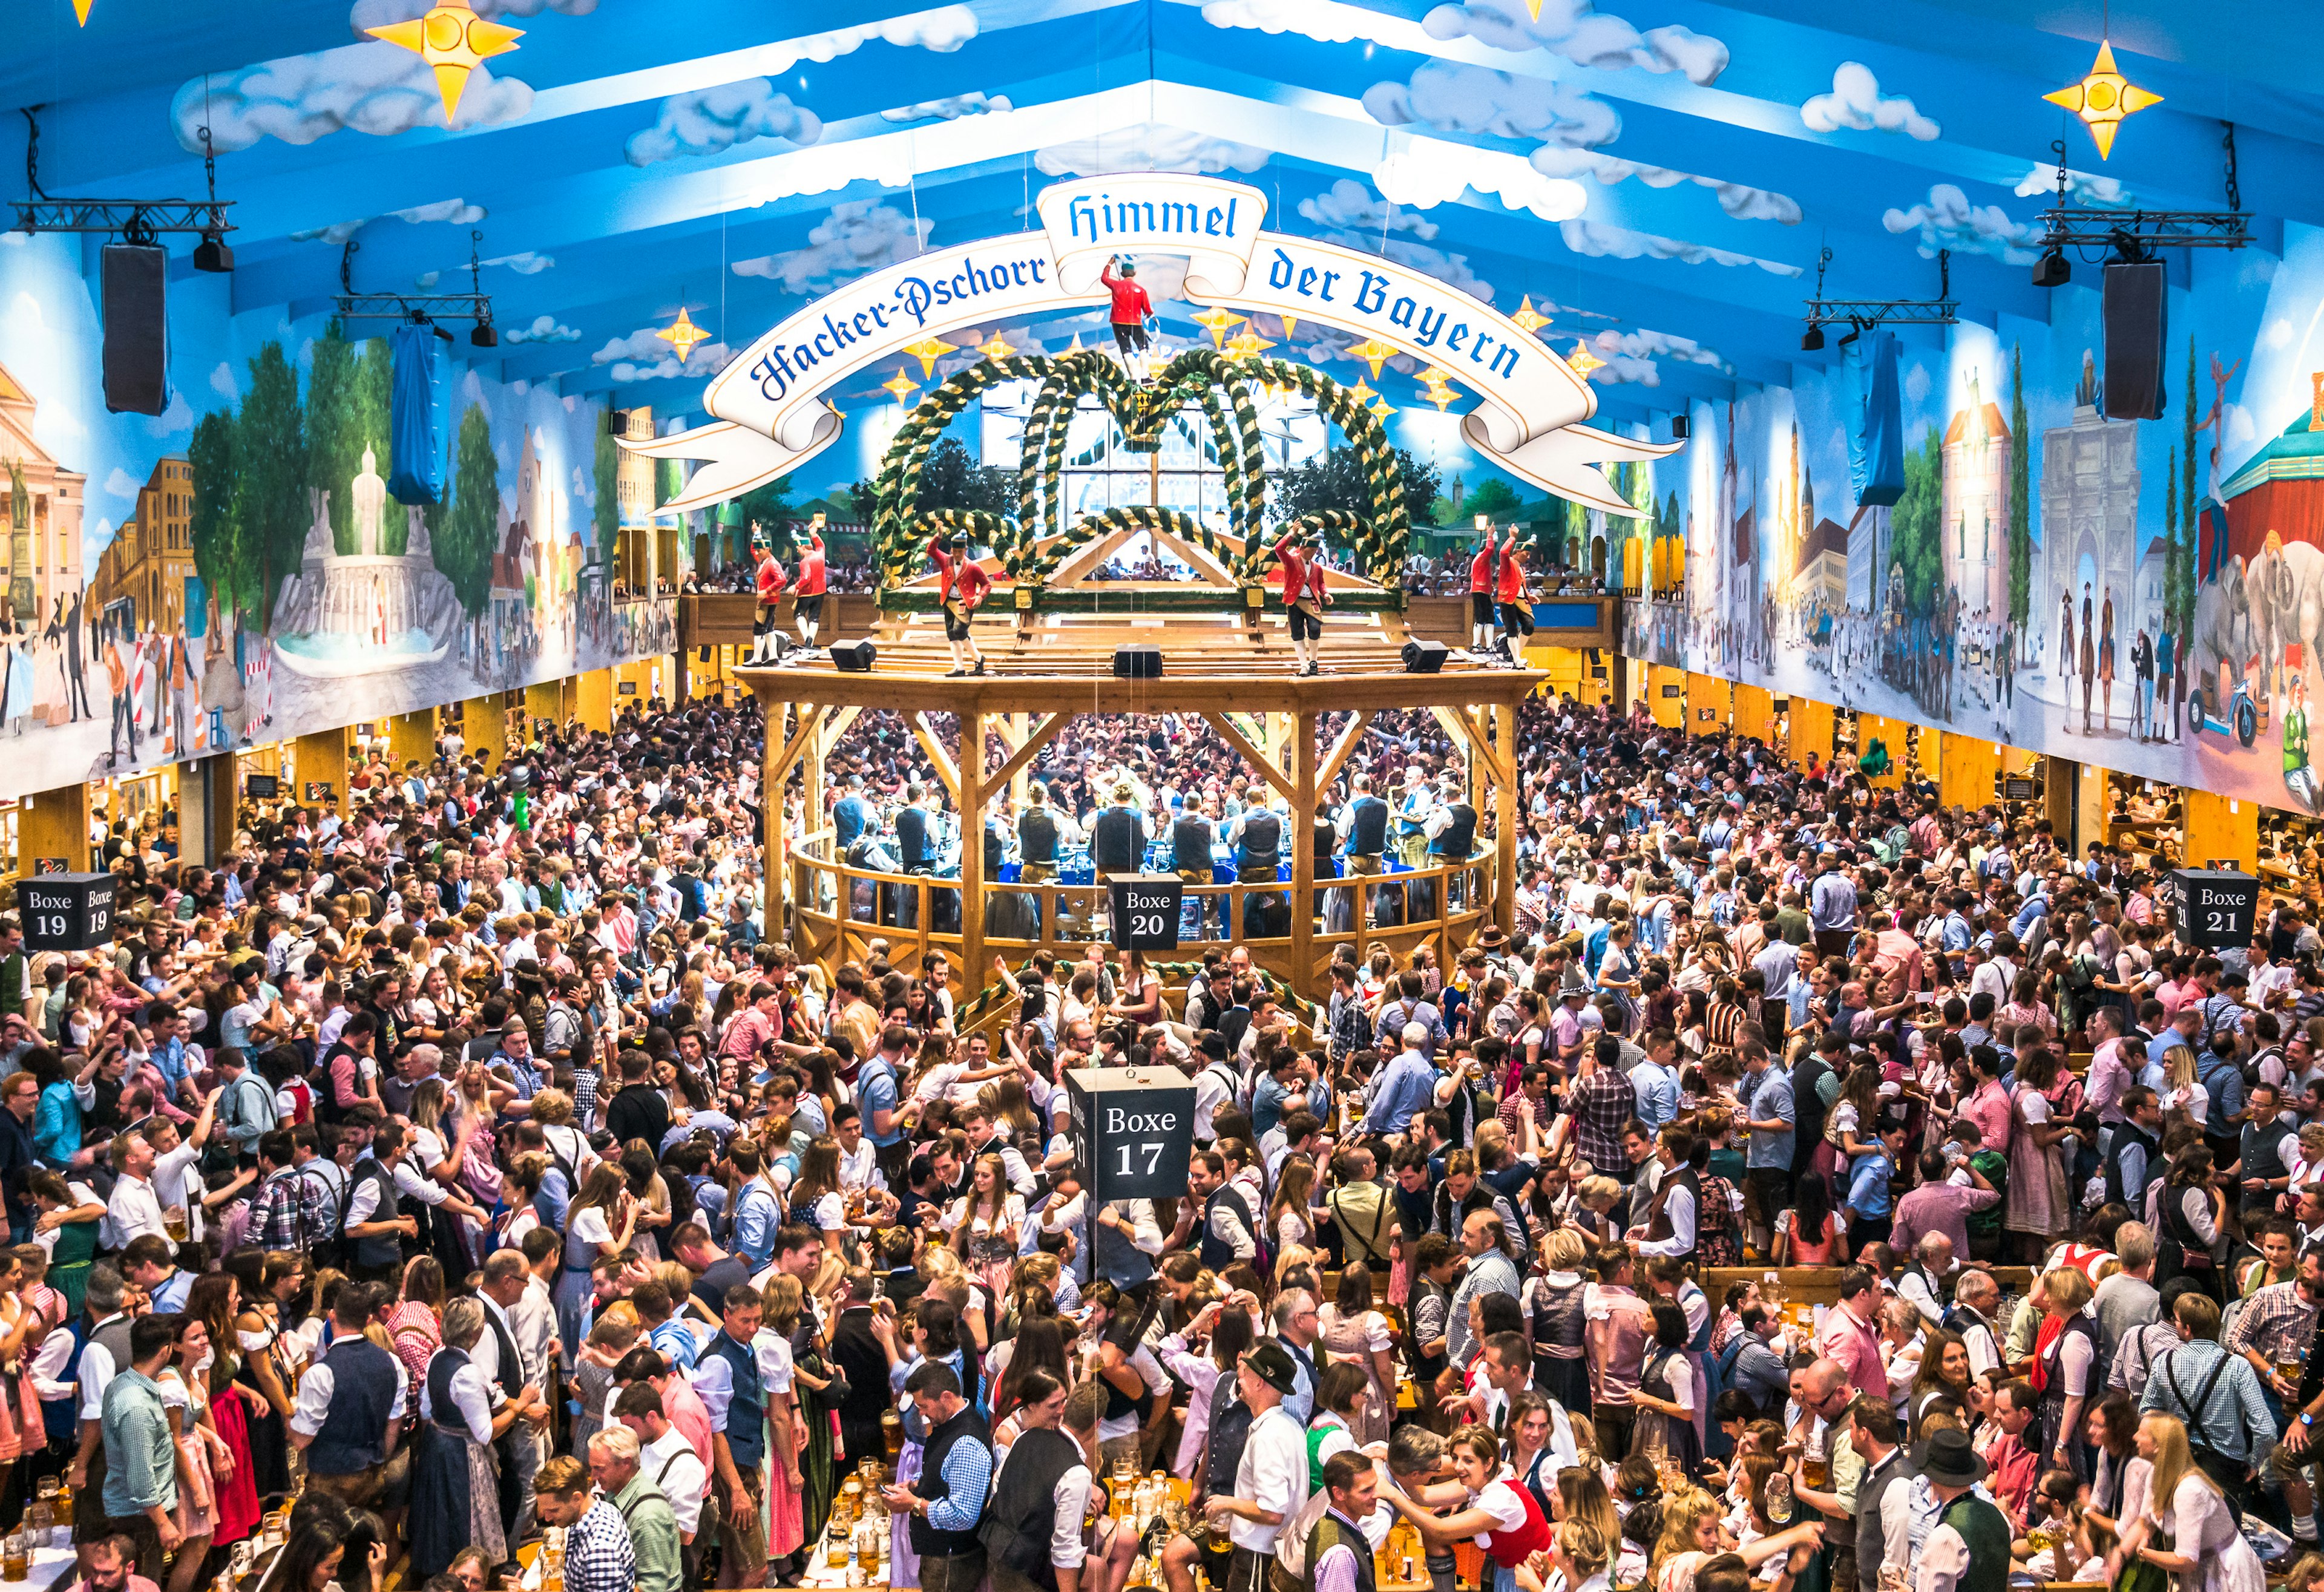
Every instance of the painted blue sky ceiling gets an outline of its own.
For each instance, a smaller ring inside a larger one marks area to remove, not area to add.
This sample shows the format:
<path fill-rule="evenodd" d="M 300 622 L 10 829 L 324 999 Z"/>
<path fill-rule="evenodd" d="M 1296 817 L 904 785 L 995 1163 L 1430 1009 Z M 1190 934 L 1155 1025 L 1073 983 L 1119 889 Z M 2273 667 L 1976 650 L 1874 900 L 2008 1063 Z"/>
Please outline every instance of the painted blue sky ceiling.
<path fill-rule="evenodd" d="M 1151 167 L 1232 174 L 1270 194 L 1273 226 L 1385 253 L 1511 310 L 1525 295 L 1554 320 L 1545 337 L 1591 341 L 1608 412 L 1632 419 L 1794 376 L 1801 307 L 1826 245 L 1834 295 L 1932 295 L 1937 250 L 1949 249 L 1965 320 L 2050 315 L 2025 269 L 2056 179 L 2051 141 L 2063 136 L 2078 203 L 2211 207 L 2221 203 L 2221 116 L 2236 121 L 2244 196 L 2264 246 L 2281 251 L 2283 227 L 2324 220 L 2324 100 L 2303 86 L 2310 8 L 2286 0 L 2190 7 L 2153 0 L 2115 4 L 2110 24 L 2121 69 L 2165 100 L 2127 123 L 2107 162 L 2068 115 L 2039 98 L 2088 69 L 2101 24 L 2098 1 L 1912 0 L 1544 0 L 1536 20 L 1520 0 L 971 0 L 933 6 L 844 0 L 479 0 L 477 10 L 526 30 L 518 49 L 476 72 L 449 130 L 424 62 L 360 31 L 420 14 L 427 0 L 97 0 L 82 29 L 69 0 L 18 0 L 0 86 L 7 107 L 42 107 L 41 181 L 52 195 L 161 196 L 200 192 L 199 127 L 212 131 L 222 196 L 236 200 L 232 309 L 309 316 L 327 306 L 349 239 L 359 289 L 464 288 L 473 228 L 504 338 L 498 350 L 457 349 L 489 375 L 684 411 L 724 361 L 806 298 L 920 250 L 1021 229 L 1029 196 L 1056 176 Z M 682 362 L 653 333 L 684 305 L 713 338 Z M 995 331 L 1047 347 L 1099 328 L 1093 314 Z M 1345 363 L 1344 337 L 1300 327 L 1295 351 Z M 0 152 L 12 174 L 24 127 L 11 115 Z M 1166 330 L 1195 336 L 1184 302 L 1166 307 Z"/>

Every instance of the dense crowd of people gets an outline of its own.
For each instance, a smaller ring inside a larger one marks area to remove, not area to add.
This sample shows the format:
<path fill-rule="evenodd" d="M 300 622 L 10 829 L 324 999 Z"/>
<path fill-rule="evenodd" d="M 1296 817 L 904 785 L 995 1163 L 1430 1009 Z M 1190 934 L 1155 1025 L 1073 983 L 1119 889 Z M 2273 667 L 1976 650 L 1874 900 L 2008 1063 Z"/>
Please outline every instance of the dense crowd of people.
<path fill-rule="evenodd" d="M 1944 811 L 1932 794 L 1573 704 L 1536 699 L 1518 721 L 1522 823 L 1513 933 L 1489 926 L 1449 957 L 1388 949 L 1377 891 L 1336 929 L 1327 998 L 1310 1017 L 1236 944 L 1171 980 L 1101 943 L 995 970 L 1013 997 L 983 1021 L 942 955 L 804 962 L 761 914 L 758 713 L 711 701 L 629 711 L 609 733 L 545 725 L 503 760 L 447 735 L 433 765 L 364 769 L 349 813 L 252 809 L 229 858 L 182 864 L 169 822 L 107 838 L 126 916 L 103 951 L 31 956 L 0 926 L 0 1179 L 15 1244 L 0 1275 L 0 1524 L 12 1530 L 45 1475 L 68 1479 L 87 1585 L 193 1591 L 286 1500 L 289 1540 L 269 1585 L 373 1592 L 401 1559 L 405 1587 L 482 1592 L 550 1532 L 571 1592 L 799 1583 L 832 1520 L 883 1539 L 886 1584 L 1001 1592 L 1360 1587 L 1476 1576 L 1493 1590 L 1997 1592 L 2012 1575 L 2260 1592 L 2247 1515 L 2311 1544 L 2324 1272 L 2324 949 L 2294 903 L 2266 901 L 2250 943 L 2198 952 L 2177 938 L 2157 879 L 2004 806 Z M 1085 720 L 1035 767 L 1041 796 L 983 833 L 1027 869 L 1068 821 L 1097 849 L 1194 818 L 1296 840 L 1227 747 L 1191 722 Z M 1383 713 L 1324 814 L 1337 869 L 1479 845 L 1458 751 L 1431 726 Z M 1192 1088 L 1195 1119 L 1184 1196 L 1096 1202 L 1079 1181 L 1065 1072 L 1127 1064 Z M 814 814 L 802 779 L 779 798 L 795 838 L 909 832 L 892 814 L 942 806 L 915 735 L 867 713 L 827 763 Z M 1831 1265 L 1836 1302 L 1803 1321 L 1775 1278 L 1711 1268 Z M 1160 1469 L 1190 1486 L 1190 1509 L 1132 1478 Z"/>

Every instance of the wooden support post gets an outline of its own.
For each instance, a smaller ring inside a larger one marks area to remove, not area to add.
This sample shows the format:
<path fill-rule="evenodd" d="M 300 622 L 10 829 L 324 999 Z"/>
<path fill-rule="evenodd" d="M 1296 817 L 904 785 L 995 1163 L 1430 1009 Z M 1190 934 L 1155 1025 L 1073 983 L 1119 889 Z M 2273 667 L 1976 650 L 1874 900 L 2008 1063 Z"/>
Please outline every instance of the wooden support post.
<path fill-rule="evenodd" d="M 1001 765 L 988 777 L 988 787 L 1009 785 L 1013 792 L 1021 789 L 1028 781 L 1028 770 L 1032 760 L 1077 714 L 1067 713 L 1053 713 L 1047 717 L 1038 728 L 1028 731 Z M 1031 714 L 1023 718 L 1029 725 Z"/>
<path fill-rule="evenodd" d="M 962 755 L 957 772 L 962 832 L 960 871 L 962 962 L 959 998 L 964 1001 L 982 992 L 985 980 L 985 894 L 983 827 L 987 788 L 983 756 L 985 714 L 973 708 L 961 715 Z"/>
<path fill-rule="evenodd" d="M 482 759 L 489 771 L 497 772 L 506 757 L 509 745 L 506 699 L 503 693 L 492 692 L 463 703 L 461 729 L 464 741 L 469 755 Z"/>
<path fill-rule="evenodd" d="M 344 812 L 349 770 L 349 730 L 343 728 L 302 734 L 293 745 L 294 794 L 302 805 L 330 812 Z M 306 793 L 309 787 L 327 787 L 329 795 L 309 800 Z"/>
<path fill-rule="evenodd" d="M 1254 765 L 1271 787 L 1287 798 L 1295 798 L 1294 784 L 1277 764 L 1243 735 L 1230 721 L 1226 713 L 1204 711 L 1202 716 L 1228 743 L 1235 751 Z"/>
<path fill-rule="evenodd" d="M 1514 892 L 1516 887 L 1518 795 L 1515 779 L 1505 776 L 1496 780 L 1495 799 L 1497 853 L 1494 882 L 1495 922 L 1507 934 L 1514 931 Z M 1516 710 L 1509 705 L 1498 705 L 1491 710 L 1501 747 L 1513 768 Z"/>
<path fill-rule="evenodd" d="M 764 939 L 787 943 L 788 936 L 783 909 L 788 889 L 783 789 L 788 766 L 784 744 L 788 725 L 788 704 L 770 701 L 765 704 L 766 728 L 761 796 L 765 835 Z"/>
<path fill-rule="evenodd" d="M 24 796 L 18 805 L 17 859 L 19 877 L 33 877 L 41 861 L 62 860 L 67 872 L 90 871 L 92 816 L 90 790 L 87 782 Z"/>
<path fill-rule="evenodd" d="M 1293 788 L 1291 794 L 1293 850 L 1290 911 L 1293 989 L 1305 998 L 1315 999 L 1313 945 L 1315 923 L 1315 875 L 1312 833 L 1316 822 L 1317 715 L 1310 711 L 1288 716 L 1292 721 L 1290 753 Z"/>
<path fill-rule="evenodd" d="M 1342 772 L 1347 762 L 1360 745 L 1373 715 L 1368 711 L 1358 711 L 1352 714 L 1350 722 L 1318 770 L 1316 779 L 1318 791 L 1328 792 Z"/>
<path fill-rule="evenodd" d="M 821 704 L 808 704 L 810 734 L 804 752 L 805 790 L 802 834 L 811 834 L 821 829 L 825 810 L 825 760 L 835 738 L 826 722 L 826 711 Z"/>
<path fill-rule="evenodd" d="M 908 715 L 910 725 L 924 751 L 928 758 L 942 786 L 958 808 L 962 799 L 961 771 L 946 753 L 940 741 L 927 724 L 926 713 L 915 712 Z M 963 731 L 963 765 L 970 760 L 970 744 L 966 735 L 966 717 L 958 720 Z"/>
<path fill-rule="evenodd" d="M 389 717 L 389 739 L 394 775 L 401 780 L 416 762 L 424 773 L 435 759 L 438 730 L 438 710 L 429 707 Z"/>

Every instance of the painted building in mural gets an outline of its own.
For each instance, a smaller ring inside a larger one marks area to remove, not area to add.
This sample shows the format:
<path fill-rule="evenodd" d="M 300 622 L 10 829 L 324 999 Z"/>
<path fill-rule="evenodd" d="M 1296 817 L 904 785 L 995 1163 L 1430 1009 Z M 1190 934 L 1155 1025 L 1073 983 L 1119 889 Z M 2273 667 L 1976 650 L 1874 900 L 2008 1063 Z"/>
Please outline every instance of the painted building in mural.
<path fill-rule="evenodd" d="M 1971 376 L 1967 404 L 1950 419 L 1941 447 L 1942 485 L 1940 511 L 1944 591 L 1958 594 L 1960 615 L 1973 622 L 1987 622 L 2008 610 L 2007 527 L 2009 522 L 2011 452 L 2015 440 L 1997 405 L 1982 398 L 1977 376 Z"/>
<path fill-rule="evenodd" d="M 60 601 L 68 611 L 83 590 L 82 510 L 86 494 L 87 474 L 67 468 L 33 438 L 40 403 L 5 367 L 0 367 L 0 468 L 6 471 L 7 582 L 0 602 L 11 624 L 45 624 L 57 619 Z"/>
<path fill-rule="evenodd" d="M 2132 627 L 2157 627 L 2163 618 L 2160 582 L 2151 596 L 2137 576 L 2139 475 L 2137 424 L 2106 420 L 2100 411 L 2097 389 L 2086 379 L 2068 425 L 2048 428 L 2043 436 L 2040 497 L 2043 576 L 2037 612 L 2054 612 L 2062 597 L 2070 597 L 2079 605 L 2087 585 L 2100 604 L 2110 599 L 2119 609 L 2128 604 Z"/>
<path fill-rule="evenodd" d="M 137 628 L 181 629 L 189 612 L 196 615 L 196 634 L 205 618 L 191 535 L 193 493 L 189 465 L 182 456 L 171 456 L 157 463 L 146 485 L 138 492 L 138 514 L 124 523 L 101 556 L 88 587 L 90 606 L 99 614 L 119 614 Z"/>

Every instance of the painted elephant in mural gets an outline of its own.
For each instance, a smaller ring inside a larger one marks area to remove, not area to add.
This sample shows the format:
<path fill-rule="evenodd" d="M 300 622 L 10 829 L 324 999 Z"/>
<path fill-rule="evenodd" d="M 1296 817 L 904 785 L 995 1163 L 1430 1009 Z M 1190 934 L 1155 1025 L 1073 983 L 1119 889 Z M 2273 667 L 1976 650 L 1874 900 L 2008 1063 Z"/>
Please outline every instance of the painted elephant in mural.
<path fill-rule="evenodd" d="M 2254 641 L 2263 667 L 2256 684 L 2264 701 L 2272 699 L 2284 675 L 2286 649 L 2295 646 L 2301 648 L 2301 668 L 2318 667 L 2317 649 L 2324 645 L 2324 550 L 2304 540 L 2271 546 L 2254 559 L 2247 576 Z"/>
<path fill-rule="evenodd" d="M 2193 617 L 2190 685 L 2219 693 L 2223 665 L 2240 679 L 2259 650 L 2245 562 L 2239 554 L 2227 558 L 2214 577 L 2199 586 Z"/>

